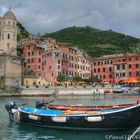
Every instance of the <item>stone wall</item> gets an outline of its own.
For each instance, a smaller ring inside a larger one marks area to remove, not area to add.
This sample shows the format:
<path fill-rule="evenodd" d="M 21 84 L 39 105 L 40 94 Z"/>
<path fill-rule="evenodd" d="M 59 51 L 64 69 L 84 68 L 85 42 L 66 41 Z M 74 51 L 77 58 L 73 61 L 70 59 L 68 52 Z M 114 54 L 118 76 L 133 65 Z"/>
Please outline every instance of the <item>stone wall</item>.
<path fill-rule="evenodd" d="M 5 87 L 15 87 L 17 88 L 21 86 L 21 62 L 20 58 L 19 58 L 15 56 L 4 55 L 0 55 L 0 77 L 4 77 L 5 81 Z"/>

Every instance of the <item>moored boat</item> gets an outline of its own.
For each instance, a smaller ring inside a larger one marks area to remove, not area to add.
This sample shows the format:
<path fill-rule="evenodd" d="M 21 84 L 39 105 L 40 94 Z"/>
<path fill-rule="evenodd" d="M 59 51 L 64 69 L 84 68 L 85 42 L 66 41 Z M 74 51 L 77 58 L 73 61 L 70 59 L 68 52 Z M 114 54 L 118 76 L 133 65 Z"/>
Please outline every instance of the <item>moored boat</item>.
<path fill-rule="evenodd" d="M 18 107 L 14 104 L 10 105 L 10 103 L 8 103 L 7 105 L 6 103 L 6 108 L 9 114 L 10 120 L 15 122 L 18 123 L 24 123 L 32 125 L 40 126 L 44 127 L 53 128 L 79 130 L 113 130 L 113 129 L 117 130 L 124 129 L 128 129 L 136 127 L 140 125 L 140 104 L 136 104 L 132 106 L 124 108 L 114 109 L 116 110 L 107 109 L 109 110 L 87 111 L 70 111 L 54 110 L 42 109 L 32 108 L 26 107 L 28 108 L 22 107 Z"/>
<path fill-rule="evenodd" d="M 97 110 L 106 110 L 110 109 L 113 110 L 123 108 L 129 107 L 134 105 L 137 103 L 131 104 L 123 104 L 111 105 L 93 106 L 77 105 L 66 105 L 52 104 L 49 103 L 54 102 L 52 101 L 47 102 L 43 100 L 41 101 L 37 101 L 36 104 L 36 108 L 48 109 L 63 110 L 79 111 L 87 111 L 94 110 L 92 111 Z"/>

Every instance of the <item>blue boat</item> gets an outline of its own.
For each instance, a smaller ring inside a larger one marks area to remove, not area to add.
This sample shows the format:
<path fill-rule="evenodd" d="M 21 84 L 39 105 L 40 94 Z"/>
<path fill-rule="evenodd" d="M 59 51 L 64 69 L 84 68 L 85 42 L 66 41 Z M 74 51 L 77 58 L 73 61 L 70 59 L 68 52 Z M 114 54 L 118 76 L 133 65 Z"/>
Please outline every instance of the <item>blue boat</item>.
<path fill-rule="evenodd" d="M 69 111 L 55 110 L 41 109 L 25 107 L 19 107 L 14 103 L 7 103 L 5 107 L 9 114 L 10 121 L 12 121 L 16 123 L 33 125 L 38 126 L 50 128 L 64 129 L 79 130 L 112 130 L 129 129 L 137 127 L 140 125 L 140 104 L 136 104 L 133 106 L 114 110 L 108 110 L 88 111 Z"/>

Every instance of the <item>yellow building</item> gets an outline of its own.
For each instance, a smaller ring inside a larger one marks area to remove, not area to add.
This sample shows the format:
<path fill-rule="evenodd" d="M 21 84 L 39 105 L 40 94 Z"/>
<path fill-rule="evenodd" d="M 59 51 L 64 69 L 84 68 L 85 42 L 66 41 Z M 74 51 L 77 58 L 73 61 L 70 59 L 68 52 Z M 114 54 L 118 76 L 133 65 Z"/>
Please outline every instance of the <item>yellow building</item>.
<path fill-rule="evenodd" d="M 45 87 L 50 84 L 48 83 L 50 82 L 48 82 L 44 79 L 40 77 L 39 78 L 31 77 L 28 77 L 24 78 L 24 86 L 33 87 L 31 86 Z"/>

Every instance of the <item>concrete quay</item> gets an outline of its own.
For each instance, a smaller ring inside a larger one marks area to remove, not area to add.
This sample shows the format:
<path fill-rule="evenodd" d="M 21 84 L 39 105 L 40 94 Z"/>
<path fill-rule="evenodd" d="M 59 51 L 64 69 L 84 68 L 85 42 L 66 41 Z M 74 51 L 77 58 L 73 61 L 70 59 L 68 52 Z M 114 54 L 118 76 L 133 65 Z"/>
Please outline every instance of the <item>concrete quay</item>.
<path fill-rule="evenodd" d="M 88 96 L 92 95 L 92 96 L 97 94 L 98 96 L 99 94 L 103 95 L 105 90 L 108 90 L 113 91 L 111 90 L 117 89 L 120 87 L 118 86 L 113 87 L 109 86 L 103 87 L 99 86 L 93 87 L 89 86 L 85 87 L 79 86 L 75 87 L 71 86 L 66 87 L 62 86 L 57 86 L 57 87 L 41 88 L 32 87 L 28 88 L 22 87 L 22 89 L 21 93 L 4 93 L 4 92 L 0 94 L 1 98 L 3 96 L 64 96 L 75 95 Z M 113 92 L 109 92 L 111 93 Z"/>
<path fill-rule="evenodd" d="M 52 95 L 54 96 L 61 95 L 59 96 L 63 95 L 61 96 L 66 95 L 81 95 L 85 96 L 90 95 L 94 96 L 92 95 L 96 94 L 104 94 L 105 89 L 106 90 L 108 90 L 113 91 L 111 90 L 120 88 L 118 86 L 112 87 L 100 87 L 102 86 L 93 87 L 87 86 L 86 88 L 81 86 L 76 87 L 70 86 L 68 87 L 57 87 L 41 88 L 24 88 L 21 93 L 22 96 L 48 96 Z"/>

